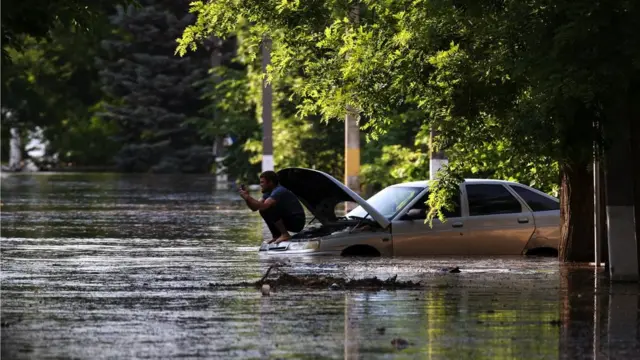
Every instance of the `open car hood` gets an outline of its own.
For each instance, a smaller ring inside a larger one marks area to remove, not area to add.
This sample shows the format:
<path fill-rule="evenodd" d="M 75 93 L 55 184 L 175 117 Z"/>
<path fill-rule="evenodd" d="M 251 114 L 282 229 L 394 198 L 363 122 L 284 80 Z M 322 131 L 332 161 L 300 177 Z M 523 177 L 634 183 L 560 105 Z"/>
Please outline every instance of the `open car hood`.
<path fill-rule="evenodd" d="M 302 168 L 288 168 L 278 171 L 278 175 L 280 184 L 295 194 L 300 201 L 323 225 L 328 223 L 337 221 L 335 214 L 336 205 L 342 202 L 354 202 L 361 206 L 370 216 L 374 220 L 383 228 L 389 227 L 389 220 L 372 207 L 367 201 L 333 177 L 323 172 L 315 170 Z"/>

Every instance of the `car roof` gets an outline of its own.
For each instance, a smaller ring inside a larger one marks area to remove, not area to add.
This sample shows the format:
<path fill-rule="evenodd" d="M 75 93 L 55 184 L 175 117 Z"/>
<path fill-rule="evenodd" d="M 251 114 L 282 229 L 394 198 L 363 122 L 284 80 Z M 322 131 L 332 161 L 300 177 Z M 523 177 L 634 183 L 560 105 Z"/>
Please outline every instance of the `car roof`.
<path fill-rule="evenodd" d="M 485 184 L 514 184 L 523 185 L 516 182 L 508 181 L 504 180 L 488 179 L 481 179 L 469 178 L 464 180 L 464 181 L 468 183 Z M 394 187 L 406 187 L 404 186 L 413 187 L 427 187 L 430 182 L 426 180 L 424 181 L 417 181 L 401 183 L 392 185 Z"/>

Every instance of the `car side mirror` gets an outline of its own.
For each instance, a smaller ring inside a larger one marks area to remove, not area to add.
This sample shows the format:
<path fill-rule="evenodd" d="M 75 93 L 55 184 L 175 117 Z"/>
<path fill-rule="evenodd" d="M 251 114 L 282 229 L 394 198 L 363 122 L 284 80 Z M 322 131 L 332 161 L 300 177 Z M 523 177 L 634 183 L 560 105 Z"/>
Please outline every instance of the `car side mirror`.
<path fill-rule="evenodd" d="M 404 220 L 422 220 L 426 218 L 426 209 L 419 209 L 413 208 L 415 209 L 410 209 L 403 217 Z"/>

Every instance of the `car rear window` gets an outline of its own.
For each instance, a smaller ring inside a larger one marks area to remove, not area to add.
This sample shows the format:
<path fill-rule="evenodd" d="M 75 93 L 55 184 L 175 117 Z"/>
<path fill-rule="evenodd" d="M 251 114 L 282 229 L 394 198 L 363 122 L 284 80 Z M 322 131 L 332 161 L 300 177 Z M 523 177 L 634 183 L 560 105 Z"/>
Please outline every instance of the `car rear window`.
<path fill-rule="evenodd" d="M 467 184 L 466 186 L 469 205 L 469 212 L 470 216 L 490 215 L 499 214 L 518 213 L 522 212 L 522 205 L 502 184 Z"/>
<path fill-rule="evenodd" d="M 533 211 L 539 211 L 560 210 L 559 202 L 539 194 L 535 193 L 535 192 L 520 186 L 510 186 L 528 205 Z"/>

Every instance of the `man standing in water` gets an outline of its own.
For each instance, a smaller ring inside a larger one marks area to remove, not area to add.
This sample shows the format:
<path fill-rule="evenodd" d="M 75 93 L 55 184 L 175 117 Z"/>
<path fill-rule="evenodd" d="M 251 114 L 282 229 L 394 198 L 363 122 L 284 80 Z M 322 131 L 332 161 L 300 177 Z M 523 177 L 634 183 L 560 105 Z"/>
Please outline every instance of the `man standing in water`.
<path fill-rule="evenodd" d="M 260 182 L 261 190 L 263 194 L 262 199 L 258 200 L 250 196 L 247 191 L 243 188 L 239 191 L 240 195 L 245 201 L 248 207 L 253 211 L 259 211 L 262 217 L 266 223 L 272 235 L 272 239 L 268 243 L 279 243 L 291 239 L 289 231 L 296 232 L 300 232 L 303 228 L 305 224 L 305 216 L 304 211 L 296 196 L 290 191 L 279 184 L 278 175 L 273 171 L 265 171 L 260 176 Z"/>

